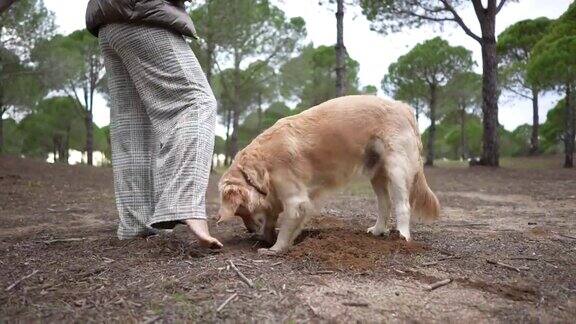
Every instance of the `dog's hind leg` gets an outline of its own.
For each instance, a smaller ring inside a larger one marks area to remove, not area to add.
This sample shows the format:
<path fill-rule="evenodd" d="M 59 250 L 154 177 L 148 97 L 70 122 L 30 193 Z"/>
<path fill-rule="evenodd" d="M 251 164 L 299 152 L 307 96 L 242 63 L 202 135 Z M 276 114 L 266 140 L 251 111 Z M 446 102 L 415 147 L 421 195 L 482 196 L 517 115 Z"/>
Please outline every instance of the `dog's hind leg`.
<path fill-rule="evenodd" d="M 378 171 L 375 175 L 371 180 L 372 187 L 374 191 L 377 198 L 378 208 L 378 214 L 377 219 L 375 225 L 367 229 L 367 232 L 372 234 L 375 236 L 379 236 L 384 234 L 388 232 L 388 224 L 390 216 L 390 204 L 391 206 L 390 197 L 388 191 L 388 181 L 386 176 L 383 171 Z"/>
<path fill-rule="evenodd" d="M 410 209 L 409 196 L 411 184 L 411 179 L 413 179 L 413 173 L 410 168 L 410 162 L 405 155 L 393 152 L 385 157 L 385 167 L 388 178 L 388 191 L 390 196 L 392 213 L 396 218 L 396 223 L 397 229 L 404 238 L 408 241 L 410 241 Z"/>

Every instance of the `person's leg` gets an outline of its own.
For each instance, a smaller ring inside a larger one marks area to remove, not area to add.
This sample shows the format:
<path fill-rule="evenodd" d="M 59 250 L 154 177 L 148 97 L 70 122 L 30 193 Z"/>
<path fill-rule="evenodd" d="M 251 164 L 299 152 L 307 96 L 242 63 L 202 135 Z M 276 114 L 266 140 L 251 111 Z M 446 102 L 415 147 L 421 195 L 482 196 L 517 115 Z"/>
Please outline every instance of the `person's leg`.
<path fill-rule="evenodd" d="M 210 236 L 206 223 L 205 195 L 207 187 L 214 142 L 214 133 L 216 122 L 216 102 L 198 61 L 182 36 L 162 28 L 121 24 L 114 24 L 109 26 L 112 31 L 111 44 L 121 58 L 128 70 L 152 124 L 155 141 L 155 153 L 153 157 L 155 212 L 146 225 L 159 228 L 172 227 L 178 222 L 185 222 L 205 245 L 220 246 L 220 242 Z"/>
<path fill-rule="evenodd" d="M 137 91 L 131 81 L 129 75 L 120 58 L 109 45 L 107 39 L 107 34 L 104 30 L 100 36 L 100 44 L 106 67 L 110 97 L 111 118 L 110 123 L 112 154 L 112 160 L 116 201 L 120 219 L 117 234 L 120 239 L 126 239 L 138 236 L 145 236 L 156 233 L 153 229 L 146 226 L 154 211 L 153 204 L 152 171 L 151 160 L 153 154 L 149 151 L 152 147 L 152 129 L 150 121 L 140 102 Z"/>

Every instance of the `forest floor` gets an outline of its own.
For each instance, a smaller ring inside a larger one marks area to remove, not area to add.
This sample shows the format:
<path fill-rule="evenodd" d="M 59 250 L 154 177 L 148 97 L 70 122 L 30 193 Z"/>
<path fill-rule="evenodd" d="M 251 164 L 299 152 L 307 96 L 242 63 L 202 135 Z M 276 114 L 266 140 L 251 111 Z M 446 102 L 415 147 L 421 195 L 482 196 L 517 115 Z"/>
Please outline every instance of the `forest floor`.
<path fill-rule="evenodd" d="M 381 321 L 458 322 L 572 322 L 576 316 L 576 170 L 565 170 L 557 166 L 559 158 L 520 159 L 504 161 L 504 167 L 496 170 L 480 167 L 470 168 L 451 163 L 425 170 L 430 183 L 443 205 L 442 220 L 429 224 L 414 223 L 412 244 L 373 237 L 365 233 L 376 217 L 376 202 L 366 184 L 358 182 L 327 201 L 321 216 L 312 220 L 292 250 L 278 256 L 263 256 L 256 253 L 261 244 L 247 234 L 239 222 L 218 226 L 210 219 L 212 233 L 226 245 L 220 252 L 201 249 L 183 226 L 170 233 L 143 239 L 120 241 L 115 238 L 117 216 L 114 204 L 111 169 L 56 165 L 14 158 L 0 158 L 0 322 L 48 321 L 53 322 L 119 321 L 142 322 L 204 321 L 247 322 L 318 322 Z M 218 206 L 214 177 L 209 192 L 209 214 L 214 217 Z M 253 288 L 242 282 L 229 264 L 229 259 L 253 284 Z M 427 285 L 449 278 L 451 283 L 430 291 Z"/>

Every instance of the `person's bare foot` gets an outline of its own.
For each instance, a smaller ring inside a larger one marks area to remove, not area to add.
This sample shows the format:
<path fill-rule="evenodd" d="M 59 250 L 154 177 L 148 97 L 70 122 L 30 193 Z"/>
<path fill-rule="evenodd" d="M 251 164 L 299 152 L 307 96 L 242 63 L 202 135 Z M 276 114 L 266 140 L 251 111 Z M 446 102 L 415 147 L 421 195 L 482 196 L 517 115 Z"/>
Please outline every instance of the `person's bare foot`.
<path fill-rule="evenodd" d="M 215 238 L 210 235 L 208 228 L 207 221 L 202 219 L 188 219 L 184 221 L 189 228 L 190 228 L 193 233 L 198 239 L 201 246 L 206 247 L 213 249 L 218 249 L 223 247 L 223 244 Z"/>

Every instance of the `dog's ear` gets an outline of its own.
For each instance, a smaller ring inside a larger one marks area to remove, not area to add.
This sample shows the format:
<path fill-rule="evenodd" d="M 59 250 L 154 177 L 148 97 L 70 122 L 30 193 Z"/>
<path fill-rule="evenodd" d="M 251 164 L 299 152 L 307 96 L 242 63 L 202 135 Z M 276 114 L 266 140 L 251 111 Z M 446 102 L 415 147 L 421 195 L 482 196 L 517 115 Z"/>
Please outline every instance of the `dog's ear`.
<path fill-rule="evenodd" d="M 261 195 L 267 196 L 269 192 L 269 180 L 270 182 L 269 175 L 267 169 L 263 166 L 259 164 L 254 164 L 247 167 L 241 167 L 240 170 L 244 177 L 247 183 L 258 191 Z"/>
<path fill-rule="evenodd" d="M 218 214 L 218 223 L 224 222 L 233 219 L 238 208 L 246 199 L 244 190 L 240 187 L 232 185 L 224 185 L 220 187 L 221 195 L 221 205 Z"/>

